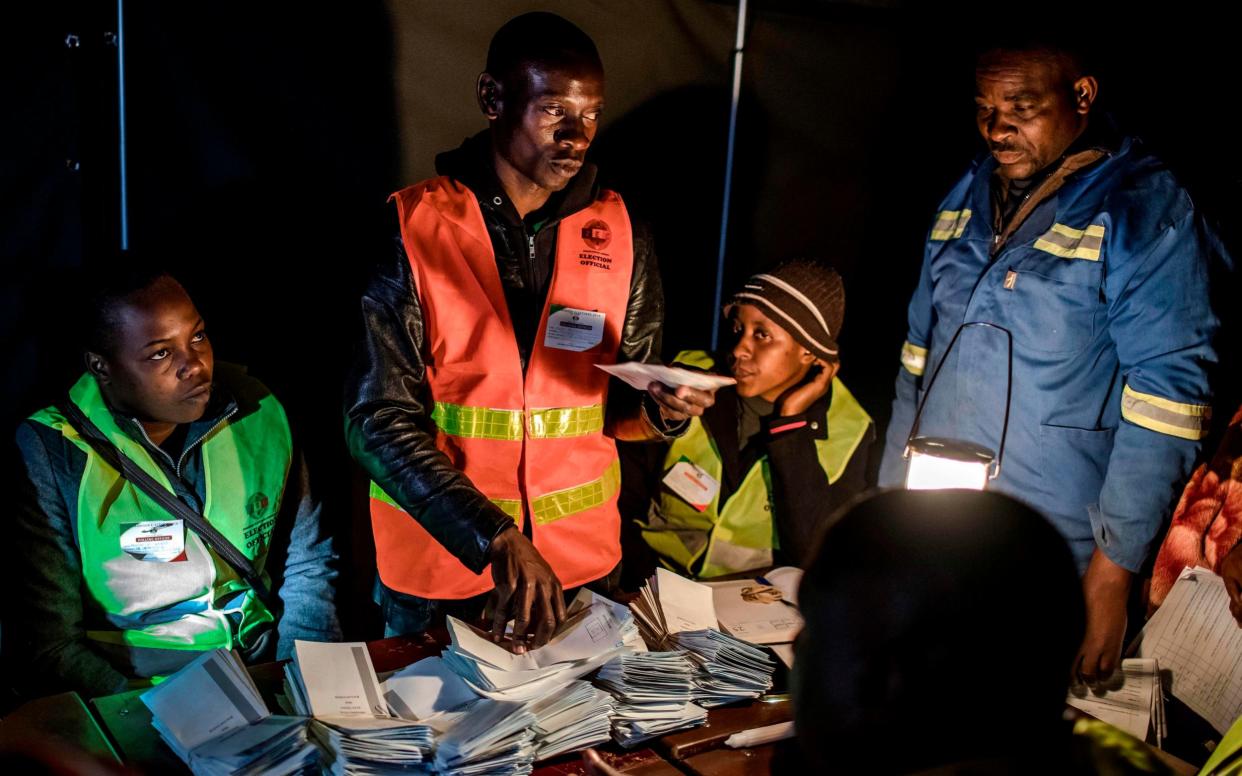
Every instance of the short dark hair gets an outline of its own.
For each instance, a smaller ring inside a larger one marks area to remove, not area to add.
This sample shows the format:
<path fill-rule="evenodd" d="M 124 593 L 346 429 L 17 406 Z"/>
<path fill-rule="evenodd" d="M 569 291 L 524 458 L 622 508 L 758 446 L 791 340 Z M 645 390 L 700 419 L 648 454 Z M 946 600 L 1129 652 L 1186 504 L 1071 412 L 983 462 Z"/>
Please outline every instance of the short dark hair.
<path fill-rule="evenodd" d="M 116 344 L 116 330 L 119 324 L 116 314 L 117 309 L 137 294 L 165 279 L 178 282 L 165 268 L 148 260 L 122 253 L 109 261 L 110 266 L 93 270 L 85 277 L 84 300 L 80 322 L 80 346 L 82 350 L 111 356 Z"/>
<path fill-rule="evenodd" d="M 526 64 L 535 63 L 546 66 L 593 65 L 602 71 L 603 67 L 597 48 L 591 38 L 580 28 L 561 16 L 546 12 L 530 12 L 513 18 L 500 27 L 492 38 L 487 54 L 486 71 L 502 82 Z"/>
<path fill-rule="evenodd" d="M 1077 41 L 1053 32 L 1016 31 L 999 33 L 987 36 L 983 44 L 976 49 L 976 69 L 984 65 L 991 59 L 1003 54 L 1025 54 L 1055 60 L 1060 67 L 1062 78 L 1068 87 L 1081 77 L 1094 74 L 1094 64 L 1087 50 Z"/>

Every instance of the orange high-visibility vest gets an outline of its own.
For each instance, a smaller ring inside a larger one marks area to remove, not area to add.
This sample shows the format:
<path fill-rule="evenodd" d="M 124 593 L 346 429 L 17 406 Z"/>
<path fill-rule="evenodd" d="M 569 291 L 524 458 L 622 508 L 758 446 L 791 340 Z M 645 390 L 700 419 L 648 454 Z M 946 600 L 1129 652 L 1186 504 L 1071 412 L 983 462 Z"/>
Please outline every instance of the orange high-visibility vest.
<path fill-rule="evenodd" d="M 609 376 L 594 365 L 615 363 L 629 299 L 633 260 L 632 230 L 620 196 L 605 190 L 592 205 L 564 219 L 559 225 L 553 276 L 525 376 L 492 245 L 475 195 L 453 179 L 438 177 L 395 193 L 403 237 L 425 323 L 428 378 L 437 445 L 485 496 L 516 520 L 533 519 L 532 540 L 567 590 L 608 574 L 620 560 L 619 473 L 615 442 L 602 433 Z M 431 599 L 464 599 L 492 589 L 490 568 L 477 575 L 465 567 L 377 486 L 371 485 L 371 511 L 380 579 L 389 589 Z M 577 333 L 577 338 L 548 336 L 550 318 L 555 331 Z M 564 347 L 586 347 L 597 334 L 601 341 L 580 351 Z"/>

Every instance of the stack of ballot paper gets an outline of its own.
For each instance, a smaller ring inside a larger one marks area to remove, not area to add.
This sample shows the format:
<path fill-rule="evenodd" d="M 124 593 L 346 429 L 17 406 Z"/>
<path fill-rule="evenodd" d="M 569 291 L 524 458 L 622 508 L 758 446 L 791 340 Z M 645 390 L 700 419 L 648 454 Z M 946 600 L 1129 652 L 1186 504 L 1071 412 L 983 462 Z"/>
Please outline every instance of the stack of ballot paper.
<path fill-rule="evenodd" d="M 427 760 L 433 746 L 433 731 L 428 725 L 399 718 L 391 713 L 364 643 L 319 643 L 295 640 L 293 660 L 285 666 L 285 690 L 297 712 L 315 717 L 310 731 L 333 759 L 333 774 L 368 774 L 409 769 Z"/>
<path fill-rule="evenodd" d="M 162 738 L 195 774 L 210 776 L 229 774 L 291 774 L 318 773 L 320 765 L 319 751 L 307 739 L 306 718 L 271 715 L 239 657 L 230 651 L 219 649 L 203 654 L 164 682 L 140 697 L 153 714 L 153 724 Z"/>
<path fill-rule="evenodd" d="M 1185 568 L 1161 606 L 1147 623 L 1138 638 L 1137 653 L 1139 657 L 1155 659 L 1170 676 L 1170 692 L 1209 722 L 1223 735 L 1242 714 L 1242 632 L 1229 609 L 1230 599 L 1222 578 L 1203 568 Z"/>
<path fill-rule="evenodd" d="M 1121 670 L 1115 674 L 1113 683 L 1101 689 L 1092 690 L 1084 686 L 1072 686 L 1066 701 L 1069 705 L 1112 725 L 1141 740 L 1148 740 L 1150 730 L 1156 746 L 1160 746 L 1167 732 L 1158 663 L 1155 659 L 1128 659 L 1122 661 Z"/>
<path fill-rule="evenodd" d="M 698 669 L 695 676 L 694 701 L 705 707 L 714 707 L 747 698 L 756 698 L 771 688 L 776 665 L 766 653 L 752 645 L 716 630 L 710 629 L 672 634 L 670 641 L 688 654 Z"/>
<path fill-rule="evenodd" d="M 442 656 L 446 665 L 461 677 L 477 694 L 494 700 L 523 701 L 539 699 L 594 671 L 620 652 L 645 648 L 628 608 L 583 589 L 568 609 L 566 620 L 545 646 L 518 655 L 493 641 L 489 635 L 451 616 L 447 622 L 451 643 Z"/>
<path fill-rule="evenodd" d="M 683 652 L 635 652 L 618 655 L 601 669 L 595 679 L 596 683 L 612 694 L 616 700 L 612 720 L 612 733 L 615 740 L 627 747 L 660 735 L 701 725 L 706 722 L 706 711 L 691 701 L 696 689 L 697 666 Z"/>
<path fill-rule="evenodd" d="M 713 588 L 693 581 L 661 568 L 643 587 L 638 598 L 631 604 L 643 638 L 663 649 L 681 650 L 689 654 L 696 668 L 696 688 L 693 696 L 701 705 L 714 706 L 745 698 L 754 698 L 771 688 L 776 664 L 762 650 L 718 630 Z"/>
<path fill-rule="evenodd" d="M 541 699 L 530 703 L 529 709 L 536 719 L 534 727 L 536 748 L 535 759 L 542 760 L 567 752 L 578 750 L 606 742 L 611 738 L 611 720 L 614 704 L 612 695 L 597 688 L 588 682 L 576 680 L 565 687 Z"/>
<path fill-rule="evenodd" d="M 537 721 L 527 703 L 498 701 L 486 698 L 480 698 L 455 711 L 441 713 L 425 721 L 437 731 L 438 739 L 433 766 L 435 773 L 445 776 L 473 776 L 480 774 L 503 776 L 522 776 L 531 773 L 537 747 L 534 727 Z"/>

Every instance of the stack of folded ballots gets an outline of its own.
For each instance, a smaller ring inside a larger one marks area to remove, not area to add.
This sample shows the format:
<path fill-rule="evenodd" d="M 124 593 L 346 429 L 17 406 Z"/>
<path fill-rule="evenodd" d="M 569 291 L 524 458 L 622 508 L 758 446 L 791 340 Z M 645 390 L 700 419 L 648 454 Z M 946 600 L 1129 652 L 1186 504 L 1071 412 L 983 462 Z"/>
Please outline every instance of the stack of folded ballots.
<path fill-rule="evenodd" d="M 332 774 L 378 774 L 407 772 L 423 763 L 433 749 L 433 729 L 428 725 L 399 718 L 391 714 L 364 643 L 324 643 L 296 641 L 293 660 L 285 666 L 287 695 L 297 712 L 315 717 L 310 726 L 311 733 L 333 759 Z"/>
<path fill-rule="evenodd" d="M 504 709 L 518 703 L 522 712 L 532 715 L 533 757 L 541 759 L 608 741 L 612 698 L 581 680 L 618 655 L 645 648 L 629 608 L 583 590 L 569 607 L 566 619 L 546 646 L 518 655 L 491 640 L 490 636 L 454 618 L 447 618 L 451 644 L 442 654 L 443 665 L 458 675 L 467 688 Z M 444 736 L 469 752 L 471 743 L 456 726 Z M 437 763 L 457 762 L 457 750 L 444 750 L 444 737 L 437 752 Z M 441 718 L 430 718 L 428 724 L 441 724 Z M 494 707 L 475 704 L 474 709 L 490 709 Z"/>
<path fill-rule="evenodd" d="M 626 747 L 664 734 L 701 725 L 706 722 L 706 710 L 690 701 L 695 690 L 696 666 L 683 652 L 627 652 L 613 659 L 600 670 L 594 681 L 614 696 L 616 700 L 612 721 L 612 737 Z"/>
<path fill-rule="evenodd" d="M 608 741 L 611 736 L 611 718 L 614 706 L 613 696 L 585 681 L 575 680 L 557 692 L 529 704 L 529 708 L 536 720 L 534 728 L 536 748 L 535 760 L 543 760 L 564 753 L 582 749 Z"/>
<path fill-rule="evenodd" d="M 754 698 L 771 688 L 776 664 L 763 651 L 748 643 L 720 631 L 716 619 L 712 588 L 682 577 L 666 569 L 658 569 L 632 605 L 641 633 L 647 642 L 665 649 L 684 651 L 696 666 L 694 699 L 704 706 L 715 706 L 747 698 Z"/>
<path fill-rule="evenodd" d="M 308 741 L 306 717 L 273 716 L 268 710 L 239 657 L 230 651 L 219 649 L 203 654 L 164 682 L 140 697 L 152 713 L 154 726 L 168 745 L 198 776 L 213 776 L 229 774 L 318 774 L 320 767 L 320 751 Z"/>
<path fill-rule="evenodd" d="M 499 776 L 524 776 L 532 772 L 537 747 L 534 728 L 536 720 L 527 703 L 499 701 L 486 698 L 480 698 L 455 711 L 445 712 L 425 721 L 436 729 L 438 739 L 433 766 L 435 773 L 444 776 L 477 776 L 484 774 Z"/>

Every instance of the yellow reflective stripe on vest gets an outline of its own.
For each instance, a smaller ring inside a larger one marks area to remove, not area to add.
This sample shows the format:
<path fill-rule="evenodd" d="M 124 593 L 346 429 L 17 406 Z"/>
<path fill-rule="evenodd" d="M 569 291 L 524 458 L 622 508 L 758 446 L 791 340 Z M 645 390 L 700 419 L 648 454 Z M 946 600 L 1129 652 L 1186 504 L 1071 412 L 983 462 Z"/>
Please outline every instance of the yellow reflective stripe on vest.
<path fill-rule="evenodd" d="M 937 219 L 931 230 L 930 239 L 938 242 L 961 237 L 973 213 L 968 208 L 958 211 L 942 211 L 937 215 Z"/>
<path fill-rule="evenodd" d="M 431 416 L 438 428 L 446 434 L 457 437 L 517 441 L 522 440 L 522 412 L 518 410 L 497 409 L 459 405 L 440 402 L 435 402 Z"/>
<path fill-rule="evenodd" d="M 1136 391 L 1126 385 L 1123 390 L 1122 401 L 1122 417 L 1131 423 L 1160 433 L 1191 440 L 1199 440 L 1208 435 L 1211 418 L 1211 407 L 1207 405 L 1180 403 L 1161 397 Z"/>
<path fill-rule="evenodd" d="M 502 511 L 519 524 L 522 512 L 520 499 L 504 499 L 490 498 L 489 500 Z M 372 481 L 370 485 L 369 495 L 371 499 L 377 500 L 403 511 L 405 510 L 379 486 Z"/>
<path fill-rule="evenodd" d="M 1083 229 L 1077 229 L 1055 222 L 1051 228 L 1033 243 L 1034 248 L 1065 259 L 1079 259 L 1098 262 L 1105 232 L 1104 225 L 1090 225 Z"/>
<path fill-rule="evenodd" d="M 450 436 L 508 441 L 522 441 L 525 432 L 531 438 L 564 438 L 588 435 L 602 431 L 604 423 L 604 407 L 598 404 L 581 407 L 536 409 L 526 413 L 526 424 L 521 410 L 497 409 L 435 402 L 431 417 L 441 431 Z"/>
<path fill-rule="evenodd" d="M 907 341 L 903 345 L 901 353 L 901 362 L 903 367 L 914 376 L 921 376 L 924 374 L 928 349 L 916 346 Z"/>
<path fill-rule="evenodd" d="M 546 494 L 535 499 L 531 503 L 532 516 L 537 524 L 546 524 L 601 505 L 613 497 L 619 489 L 620 479 L 619 461 L 614 460 L 599 478 L 586 483 Z"/>
<path fill-rule="evenodd" d="M 565 438 L 589 435 L 602 431 L 604 424 L 604 408 L 602 404 L 580 407 L 529 410 L 527 431 L 531 438 Z"/>

